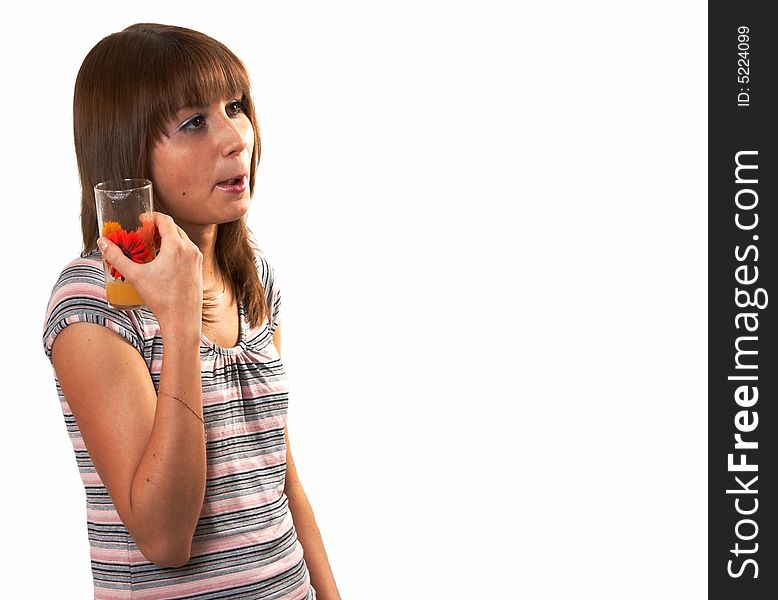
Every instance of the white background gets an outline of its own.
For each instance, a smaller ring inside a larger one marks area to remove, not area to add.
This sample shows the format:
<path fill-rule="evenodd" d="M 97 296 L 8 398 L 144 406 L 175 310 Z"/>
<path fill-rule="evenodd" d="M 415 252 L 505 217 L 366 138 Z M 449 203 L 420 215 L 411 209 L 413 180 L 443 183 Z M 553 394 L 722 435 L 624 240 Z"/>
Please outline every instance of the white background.
<path fill-rule="evenodd" d="M 149 2 L 68 2 L 46 10 L 33 2 L 2 16 L 2 173 L 5 222 L 3 273 L 3 493 L 4 587 L 26 591 L 18 597 L 88 598 L 92 596 L 83 491 L 39 336 L 48 296 L 60 269 L 80 251 L 78 182 L 72 140 L 72 87 L 82 59 L 99 38 L 138 21 L 157 21 L 196 28 L 228 44 L 250 68 L 264 147 L 250 224 L 279 278 L 283 297 L 283 353 L 290 381 L 290 436 L 299 471 L 314 508 L 343 598 L 703 598 L 707 596 L 707 382 L 707 8 L 705 3 L 519 2 Z"/>

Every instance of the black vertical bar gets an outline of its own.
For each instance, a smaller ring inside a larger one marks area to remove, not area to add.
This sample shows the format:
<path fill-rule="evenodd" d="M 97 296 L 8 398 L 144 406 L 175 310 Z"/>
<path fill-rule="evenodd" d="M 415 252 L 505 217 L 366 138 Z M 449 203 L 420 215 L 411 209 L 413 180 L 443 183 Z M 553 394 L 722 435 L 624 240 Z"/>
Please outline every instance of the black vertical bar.
<path fill-rule="evenodd" d="M 709 538 L 708 542 L 709 598 L 778 599 L 778 537 L 775 530 L 777 507 L 774 481 L 778 475 L 778 389 L 777 334 L 773 303 L 778 303 L 776 243 L 778 239 L 778 173 L 775 116 L 778 106 L 774 81 L 778 75 L 776 24 L 766 14 L 770 3 L 744 2 L 709 3 L 709 44 L 708 273 L 709 277 L 708 470 Z"/>

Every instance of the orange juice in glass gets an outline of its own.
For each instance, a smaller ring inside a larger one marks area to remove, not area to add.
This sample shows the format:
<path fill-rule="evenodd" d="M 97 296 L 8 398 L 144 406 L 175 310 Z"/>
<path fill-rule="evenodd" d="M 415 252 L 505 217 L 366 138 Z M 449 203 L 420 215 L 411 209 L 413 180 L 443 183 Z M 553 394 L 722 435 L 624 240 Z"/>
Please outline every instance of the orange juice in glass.
<path fill-rule="evenodd" d="M 108 239 L 121 248 L 125 255 L 136 263 L 148 263 L 156 256 L 155 239 L 155 228 L 153 216 L 153 203 L 152 182 L 146 179 L 124 179 L 98 183 L 94 189 L 96 203 L 99 235 Z M 141 296 L 116 268 L 104 261 L 107 300 L 112 307 L 120 309 L 134 309 L 145 305 Z"/>

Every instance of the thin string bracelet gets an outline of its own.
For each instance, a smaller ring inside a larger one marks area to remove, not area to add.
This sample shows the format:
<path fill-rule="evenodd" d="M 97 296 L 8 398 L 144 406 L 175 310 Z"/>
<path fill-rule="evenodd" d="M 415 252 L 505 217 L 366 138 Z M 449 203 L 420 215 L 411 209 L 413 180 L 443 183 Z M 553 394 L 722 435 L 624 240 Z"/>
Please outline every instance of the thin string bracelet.
<path fill-rule="evenodd" d="M 176 400 L 185 406 L 189 411 L 193 413 L 203 425 L 204 429 L 204 435 L 207 443 L 207 433 L 206 429 L 205 422 L 202 416 L 197 413 L 190 405 L 181 399 L 166 392 L 160 390 L 157 395 L 164 395 L 171 398 Z"/>

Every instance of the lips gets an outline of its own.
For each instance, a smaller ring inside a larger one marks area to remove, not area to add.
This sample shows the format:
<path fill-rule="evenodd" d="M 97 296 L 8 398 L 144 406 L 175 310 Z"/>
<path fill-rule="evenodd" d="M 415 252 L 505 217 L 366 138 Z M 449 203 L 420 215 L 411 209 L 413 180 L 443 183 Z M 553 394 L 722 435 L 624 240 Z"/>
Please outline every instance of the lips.
<path fill-rule="evenodd" d="M 239 176 L 237 177 L 231 178 L 218 182 L 215 187 L 227 193 L 243 193 L 247 188 L 247 180 L 246 176 Z"/>

